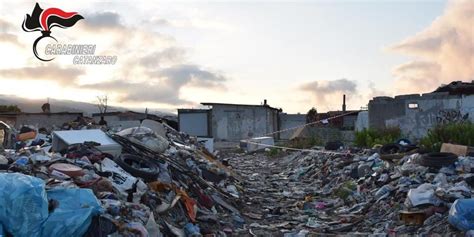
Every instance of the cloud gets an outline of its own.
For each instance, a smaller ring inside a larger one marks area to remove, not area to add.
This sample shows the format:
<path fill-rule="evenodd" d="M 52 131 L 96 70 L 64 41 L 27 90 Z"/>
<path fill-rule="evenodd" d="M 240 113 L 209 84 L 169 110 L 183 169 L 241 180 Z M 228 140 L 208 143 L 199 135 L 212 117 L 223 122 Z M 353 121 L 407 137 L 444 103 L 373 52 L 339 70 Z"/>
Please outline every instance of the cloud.
<path fill-rule="evenodd" d="M 117 94 L 117 97 L 120 102 L 148 102 L 175 105 L 190 103 L 187 101 L 179 98 L 179 91 L 182 86 L 174 87 L 165 80 L 160 82 L 155 80 L 154 81 L 142 82 L 138 83 L 125 80 L 115 80 L 100 83 L 85 85 L 82 86 L 83 88 L 96 89 L 102 90 L 111 93 Z"/>
<path fill-rule="evenodd" d="M 0 32 L 6 32 L 14 28 L 14 25 L 11 23 L 2 19 L 0 19 Z"/>
<path fill-rule="evenodd" d="M 159 26 L 160 27 L 167 27 L 180 28 L 191 29 L 212 30 L 226 32 L 235 30 L 233 26 L 224 23 L 220 20 L 216 18 L 214 19 L 203 18 L 203 17 L 199 15 L 194 15 L 192 14 L 185 17 L 176 17 L 176 16 L 172 19 L 165 19 L 156 15 L 148 20 L 144 20 L 143 23 L 155 27 Z"/>
<path fill-rule="evenodd" d="M 364 101 L 368 101 L 375 97 L 380 96 L 389 96 L 389 94 L 387 94 L 387 92 L 376 87 L 376 85 L 373 81 L 369 81 L 368 84 L 368 88 L 369 90 L 367 94 L 361 97 Z"/>
<path fill-rule="evenodd" d="M 13 24 L 4 20 L 0 19 L 0 42 L 8 43 L 21 47 L 24 45 L 20 43 L 17 36 L 16 35 L 9 32 L 15 28 Z"/>
<path fill-rule="evenodd" d="M 170 47 L 163 50 L 154 52 L 147 55 L 143 57 L 139 60 L 139 62 L 142 66 L 147 67 L 154 68 L 162 66 L 164 64 L 175 64 L 184 61 L 185 57 L 185 50 L 181 48 L 175 47 Z"/>
<path fill-rule="evenodd" d="M 20 47 L 24 45 L 20 43 L 17 36 L 13 34 L 7 33 L 0 33 L 0 42 L 9 43 Z"/>
<path fill-rule="evenodd" d="M 393 74 L 396 79 L 396 88 L 398 92 L 407 93 L 415 93 L 431 91 L 435 89 L 442 83 L 447 83 L 458 80 L 467 81 L 474 80 L 474 2 L 470 0 L 461 0 L 457 1 L 450 1 L 442 16 L 434 20 L 430 26 L 413 36 L 406 39 L 401 42 L 390 47 L 391 51 L 408 55 L 414 57 L 412 61 L 398 66 L 393 69 Z"/>
<path fill-rule="evenodd" d="M 226 77 L 218 73 L 211 72 L 200 68 L 196 65 L 183 64 L 161 70 L 163 71 L 156 72 L 156 74 L 163 76 L 169 79 L 171 83 L 176 85 L 187 84 L 196 87 L 209 88 L 209 87 L 213 88 L 226 89 L 222 83 L 227 80 Z"/>
<path fill-rule="evenodd" d="M 49 64 L 48 66 L 30 67 L 26 67 L 7 69 L 0 69 L 0 77 L 4 79 L 25 80 L 35 80 L 54 81 L 60 84 L 65 85 L 69 85 L 71 86 L 75 83 L 79 76 L 83 75 L 85 73 L 83 70 L 75 68 L 62 68 L 58 66 L 53 64 Z"/>
<path fill-rule="evenodd" d="M 173 23 L 170 21 L 166 19 L 162 18 L 155 18 L 155 17 L 151 19 L 150 23 L 151 23 L 156 26 L 173 26 Z"/>
<path fill-rule="evenodd" d="M 103 93 L 109 94 L 117 102 L 139 106 L 145 104 L 158 104 L 172 106 L 194 104 L 186 99 L 182 91 L 188 88 L 200 88 L 226 90 L 225 83 L 228 79 L 224 74 L 187 60 L 186 49 L 177 44 L 173 36 L 151 30 L 148 25 L 136 22 L 129 18 L 125 22 L 125 16 L 114 11 L 107 11 L 91 14 L 83 13 L 84 19 L 76 26 L 61 38 L 64 42 L 78 43 L 89 42 L 97 45 L 96 55 L 117 55 L 118 59 L 117 64 L 110 66 L 100 66 L 94 65 L 72 66 L 66 57 L 58 56 L 55 61 L 43 64 L 33 64 L 25 59 L 23 68 L 19 65 L 14 68 L 0 69 L 0 79 L 19 80 L 51 81 L 66 89 L 82 92 L 86 94 Z M 0 34 L 14 28 L 8 22 L 0 20 Z M 15 37 L 8 36 L 1 34 L 0 41 L 6 40 L 15 41 Z M 164 20 L 161 24 L 167 24 Z"/>
<path fill-rule="evenodd" d="M 190 104 L 193 103 L 181 98 L 180 93 L 181 89 L 188 86 L 191 87 L 214 88 L 225 89 L 223 82 L 226 81 L 226 77 L 220 74 L 212 72 L 202 69 L 195 65 L 179 65 L 150 73 L 148 80 L 133 82 L 122 79 L 92 84 L 82 85 L 83 88 L 90 89 L 96 89 L 118 94 L 118 98 L 123 102 L 148 102 L 175 105 Z"/>
<path fill-rule="evenodd" d="M 89 15 L 84 15 L 86 25 L 91 28 L 100 29 L 124 28 L 125 26 L 121 23 L 121 19 L 119 14 L 114 12 L 102 12 L 93 14 Z"/>
<path fill-rule="evenodd" d="M 317 103 L 324 104 L 328 103 L 330 98 L 346 93 L 356 93 L 357 84 L 353 81 L 344 78 L 336 80 L 328 81 L 315 81 L 306 83 L 300 86 L 299 89 L 306 92 L 310 92 L 316 100 Z"/>

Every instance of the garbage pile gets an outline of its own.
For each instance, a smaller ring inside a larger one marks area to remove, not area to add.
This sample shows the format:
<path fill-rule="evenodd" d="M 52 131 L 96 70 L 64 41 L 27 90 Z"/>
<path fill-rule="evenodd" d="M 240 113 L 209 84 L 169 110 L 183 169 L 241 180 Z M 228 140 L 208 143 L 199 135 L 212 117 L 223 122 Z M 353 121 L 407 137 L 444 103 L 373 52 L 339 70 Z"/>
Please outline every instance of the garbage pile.
<path fill-rule="evenodd" d="M 418 235 L 439 234 L 450 236 L 462 233 L 474 229 L 474 216 L 472 212 L 474 205 L 474 199 L 471 199 L 474 185 L 474 157 L 457 156 L 451 153 L 433 153 L 421 154 L 412 148 L 407 149 L 394 152 L 385 152 L 380 156 L 380 150 L 362 150 L 357 152 L 345 151 L 335 152 L 313 151 L 302 151 L 291 153 L 282 159 L 267 159 L 247 157 L 240 162 L 232 163 L 238 169 L 244 170 L 249 178 L 246 182 L 245 195 L 247 204 L 262 206 L 259 210 L 243 210 L 244 215 L 250 216 L 249 231 L 258 235 L 263 233 L 282 234 L 286 236 L 304 236 L 308 234 L 333 234 L 368 235 L 372 234 L 391 235 Z M 259 169 L 267 169 L 260 173 L 250 167 L 257 159 L 259 163 Z"/>
<path fill-rule="evenodd" d="M 224 236 L 231 234 L 238 228 L 234 223 L 235 216 L 240 216 L 239 211 L 236 207 L 240 192 L 237 178 L 229 169 L 218 161 L 195 140 L 184 134 L 176 131 L 165 124 L 148 122 L 149 126 L 143 126 L 126 129 L 114 134 L 109 134 L 110 138 L 120 146 L 120 153 L 116 154 L 104 152 L 115 148 L 102 145 L 94 140 L 73 144 L 65 143 L 67 139 L 76 140 L 85 130 L 52 133 L 53 139 L 33 135 L 21 140 L 22 145 L 12 149 L 0 150 L 0 236 L 190 236 L 203 236 L 207 235 Z M 62 139 L 54 138 L 55 134 Z M 58 148 L 66 144 L 66 148 Z M 50 152 L 55 146 L 57 150 Z"/>
<path fill-rule="evenodd" d="M 299 153 L 288 163 L 295 165 L 284 171 L 288 178 L 302 182 L 311 182 L 314 186 L 313 190 L 306 190 L 304 199 L 296 205 L 309 215 L 306 226 L 321 232 L 351 232 L 391 234 L 399 235 L 404 234 L 428 234 L 435 233 L 451 235 L 461 231 L 466 231 L 474 228 L 474 223 L 471 219 L 469 228 L 465 227 L 466 218 L 470 218 L 470 215 L 462 215 L 458 209 L 466 209 L 459 206 L 470 206 L 463 199 L 471 199 L 474 176 L 471 172 L 474 162 L 474 157 L 459 157 L 451 153 L 441 153 L 437 152 L 424 154 L 415 153 L 403 156 L 397 160 L 390 154 L 388 159 L 378 153 L 368 154 L 343 154 Z"/>

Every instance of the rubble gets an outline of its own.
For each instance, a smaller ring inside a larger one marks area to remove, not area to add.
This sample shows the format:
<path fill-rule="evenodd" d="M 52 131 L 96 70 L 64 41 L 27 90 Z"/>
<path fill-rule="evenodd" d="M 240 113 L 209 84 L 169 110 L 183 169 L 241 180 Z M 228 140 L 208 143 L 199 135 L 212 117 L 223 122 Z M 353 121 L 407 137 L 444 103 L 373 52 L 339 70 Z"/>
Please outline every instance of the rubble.
<path fill-rule="evenodd" d="M 382 160 L 380 155 L 372 150 L 364 150 L 355 153 L 345 150 L 338 152 L 330 152 L 322 150 L 291 152 L 281 159 L 268 158 L 261 154 L 237 155 L 229 161 L 231 165 L 245 176 L 243 197 L 247 205 L 242 211 L 250 223 L 247 227 L 250 233 L 292 236 L 339 234 L 360 235 L 380 235 L 384 236 L 440 234 L 444 236 L 459 235 L 470 229 L 465 226 L 474 224 L 467 212 L 460 212 L 458 205 L 470 205 L 472 189 L 468 182 L 472 183 L 473 175 L 469 173 L 471 165 L 474 161 L 467 157 L 452 158 L 452 154 L 437 153 L 421 155 L 409 149 L 399 160 Z M 427 156 L 436 165 L 432 165 L 424 160 Z M 456 200 L 465 204 L 453 204 Z"/>
<path fill-rule="evenodd" d="M 0 235 L 27 236 L 194 236 L 210 235 L 225 236 L 234 233 L 242 227 L 243 221 L 238 206 L 241 189 L 238 179 L 231 170 L 224 166 L 195 139 L 178 132 L 166 125 L 147 121 L 149 128 L 142 125 L 106 135 L 99 130 L 81 130 L 53 131 L 53 137 L 57 136 L 56 140 L 31 128 L 18 132 L 12 149 L 0 150 L 0 185 L 2 192 L 0 203 Z M 118 155 L 116 147 L 120 147 Z"/>
<path fill-rule="evenodd" d="M 416 146 L 407 140 L 381 145 L 373 149 L 351 149 L 338 142 L 326 149 L 316 147 L 299 151 L 283 151 L 277 156 L 267 156 L 267 152 L 253 151 L 249 153 L 219 151 L 219 158 L 208 152 L 198 140 L 155 121 L 148 121 L 137 127 L 105 132 L 90 127 L 86 130 L 53 131 L 53 136 L 31 127 L 10 132 L 16 133 L 10 147 L 0 151 L 0 219 L 0 235 L 27 236 L 250 236 L 288 236 L 338 235 L 363 236 L 430 235 L 434 234 L 451 235 L 472 234 L 472 192 L 474 185 L 474 158 L 443 152 L 419 154 Z"/>

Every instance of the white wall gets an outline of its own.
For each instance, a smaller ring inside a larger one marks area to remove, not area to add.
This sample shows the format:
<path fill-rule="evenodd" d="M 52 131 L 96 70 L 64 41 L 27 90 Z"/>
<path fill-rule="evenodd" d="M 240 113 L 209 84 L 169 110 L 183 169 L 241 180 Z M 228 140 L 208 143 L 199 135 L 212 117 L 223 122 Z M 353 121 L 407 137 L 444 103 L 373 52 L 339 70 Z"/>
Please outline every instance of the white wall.
<path fill-rule="evenodd" d="M 425 95 L 416 99 L 409 99 L 405 101 L 405 116 L 401 116 L 396 118 L 386 120 L 386 126 L 400 126 L 403 134 L 410 138 L 415 139 L 425 136 L 429 129 L 432 128 L 438 124 L 442 124 L 452 122 L 456 122 L 466 120 L 474 121 L 474 95 L 460 97 L 454 96 L 439 96 L 437 97 L 429 95 Z M 418 103 L 418 108 L 416 109 L 407 108 L 410 103 Z"/>
<path fill-rule="evenodd" d="M 261 106 L 249 106 L 227 105 L 213 105 L 211 121 L 212 131 L 213 137 L 217 140 L 237 141 L 244 139 L 266 135 L 277 130 L 277 113 L 275 110 Z"/>

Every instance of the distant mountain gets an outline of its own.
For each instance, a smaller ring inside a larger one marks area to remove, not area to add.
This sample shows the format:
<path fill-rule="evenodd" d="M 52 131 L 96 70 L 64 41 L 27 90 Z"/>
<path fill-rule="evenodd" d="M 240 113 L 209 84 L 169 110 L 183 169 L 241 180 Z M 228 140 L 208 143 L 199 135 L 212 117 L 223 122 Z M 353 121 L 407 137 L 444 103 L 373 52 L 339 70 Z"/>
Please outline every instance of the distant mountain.
<path fill-rule="evenodd" d="M 96 104 L 76 101 L 68 100 L 61 100 L 49 98 L 49 102 L 51 106 L 51 112 L 82 112 L 86 115 L 90 115 L 93 113 L 97 113 L 99 112 Z M 42 112 L 41 106 L 48 101 L 45 99 L 28 99 L 20 97 L 9 95 L 0 95 L 0 105 L 16 105 L 24 112 Z M 166 112 L 158 111 L 155 109 L 148 109 L 149 113 L 157 115 L 162 117 L 166 117 L 172 119 L 176 119 L 176 115 L 170 112 Z M 144 112 L 144 109 L 129 108 L 113 106 L 109 106 L 108 112 L 119 111 L 125 111 L 130 110 L 138 112 Z"/>

